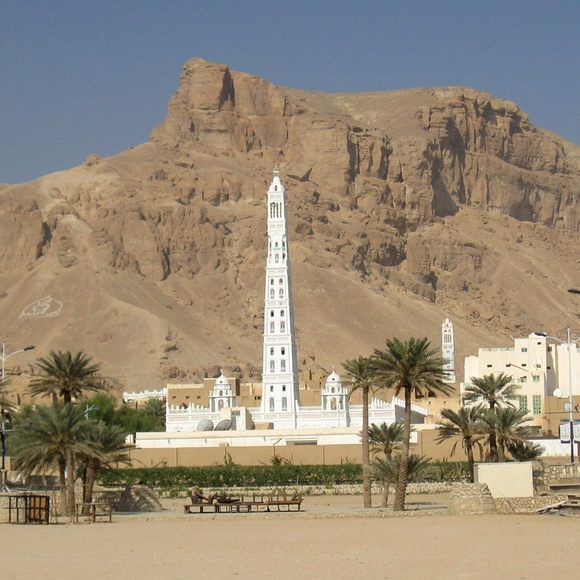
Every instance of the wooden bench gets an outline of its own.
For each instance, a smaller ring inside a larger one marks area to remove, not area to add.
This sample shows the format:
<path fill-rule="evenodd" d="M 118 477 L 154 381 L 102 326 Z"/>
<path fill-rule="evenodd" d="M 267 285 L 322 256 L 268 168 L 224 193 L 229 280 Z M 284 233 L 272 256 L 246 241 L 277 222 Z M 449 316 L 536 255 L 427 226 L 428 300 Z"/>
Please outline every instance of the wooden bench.
<path fill-rule="evenodd" d="M 185 514 L 198 513 L 210 512 L 217 513 L 217 504 L 212 504 L 205 502 L 201 502 L 197 503 L 189 504 L 184 504 L 183 506 Z"/>
<path fill-rule="evenodd" d="M 97 518 L 105 518 L 110 524 L 112 521 L 112 516 L 113 508 L 111 503 L 107 502 L 93 502 L 89 503 L 76 503 L 75 508 L 74 518 L 75 524 L 79 522 L 80 518 L 85 517 L 92 523 L 96 523 Z"/>
<path fill-rule="evenodd" d="M 271 511 L 270 508 L 277 508 L 277 511 L 285 511 L 280 508 L 286 507 L 286 511 L 291 511 L 291 507 L 295 506 L 297 511 L 301 511 L 301 505 L 303 500 L 302 496 L 293 496 L 289 498 L 285 496 L 270 496 L 266 502 L 267 506 L 267 511 Z"/>

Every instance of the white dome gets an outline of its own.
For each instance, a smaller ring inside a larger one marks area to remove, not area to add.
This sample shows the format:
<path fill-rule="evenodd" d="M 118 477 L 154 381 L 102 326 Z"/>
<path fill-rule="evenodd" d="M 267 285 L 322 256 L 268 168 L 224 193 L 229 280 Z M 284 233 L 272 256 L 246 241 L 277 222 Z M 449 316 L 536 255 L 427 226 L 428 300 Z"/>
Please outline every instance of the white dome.
<path fill-rule="evenodd" d="M 329 374 L 326 380 L 327 385 L 328 384 L 339 384 L 341 383 L 341 379 L 340 375 L 337 374 L 333 366 L 333 371 Z"/>
<path fill-rule="evenodd" d="M 216 379 L 215 386 L 230 386 L 229 380 L 227 378 L 224 374 L 222 369 L 221 368 L 221 373 L 219 377 Z"/>

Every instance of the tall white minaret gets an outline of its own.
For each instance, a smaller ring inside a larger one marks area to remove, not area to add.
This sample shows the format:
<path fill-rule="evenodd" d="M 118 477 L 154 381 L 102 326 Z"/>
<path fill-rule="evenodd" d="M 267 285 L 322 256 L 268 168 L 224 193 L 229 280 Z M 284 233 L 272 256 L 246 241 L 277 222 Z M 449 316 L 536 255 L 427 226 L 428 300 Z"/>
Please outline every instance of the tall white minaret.
<path fill-rule="evenodd" d="M 444 365 L 444 367 L 446 374 L 445 382 L 455 383 L 456 379 L 454 357 L 454 336 L 453 325 L 450 319 L 445 319 L 442 325 L 442 344 L 441 348 L 442 352 L 442 357 L 447 361 Z"/>
<path fill-rule="evenodd" d="M 292 300 L 291 273 L 287 233 L 286 196 L 277 169 L 267 193 L 268 211 L 267 227 L 268 241 L 268 254 L 266 267 L 262 391 L 261 412 L 266 413 L 288 413 L 288 419 L 292 418 L 291 424 L 296 425 L 296 415 L 299 405 L 298 375 Z"/>

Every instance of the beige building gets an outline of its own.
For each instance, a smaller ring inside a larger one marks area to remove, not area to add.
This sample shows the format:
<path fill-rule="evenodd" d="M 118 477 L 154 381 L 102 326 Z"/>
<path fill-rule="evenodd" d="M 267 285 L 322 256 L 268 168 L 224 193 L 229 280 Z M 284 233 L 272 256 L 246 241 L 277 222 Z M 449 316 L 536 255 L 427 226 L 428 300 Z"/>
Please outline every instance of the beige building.
<path fill-rule="evenodd" d="M 518 405 L 529 412 L 533 425 L 547 429 L 546 414 L 546 401 L 548 397 L 568 398 L 569 390 L 568 345 L 556 343 L 548 337 L 533 333 L 525 338 L 515 338 L 513 346 L 505 348 L 480 348 L 477 355 L 466 357 L 464 365 L 465 373 L 465 382 L 460 385 L 460 395 L 464 394 L 466 386 L 472 377 L 483 377 L 484 375 L 504 373 L 513 377 L 515 383 L 519 388 Z M 580 394 L 580 352 L 577 345 L 572 345 L 570 353 L 572 364 L 572 393 Z"/>

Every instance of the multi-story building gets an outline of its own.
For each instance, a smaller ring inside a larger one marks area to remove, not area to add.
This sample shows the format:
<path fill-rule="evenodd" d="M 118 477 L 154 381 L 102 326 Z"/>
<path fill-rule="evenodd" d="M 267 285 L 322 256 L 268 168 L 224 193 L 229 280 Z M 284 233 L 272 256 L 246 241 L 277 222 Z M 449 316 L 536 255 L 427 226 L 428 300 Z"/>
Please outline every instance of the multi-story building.
<path fill-rule="evenodd" d="M 532 425 L 546 427 L 545 407 L 547 397 L 568 397 L 570 386 L 568 366 L 569 357 L 567 344 L 560 344 L 541 334 L 532 333 L 527 338 L 515 338 L 513 347 L 501 348 L 480 348 L 477 356 L 466 356 L 464 364 L 465 378 L 460 387 L 460 394 L 463 394 L 472 377 L 480 378 L 485 375 L 502 373 L 512 376 L 514 384 L 519 387 L 517 403 L 519 407 L 529 412 Z M 576 345 L 572 345 L 570 353 L 572 364 L 572 393 L 580 393 L 580 351 Z"/>

